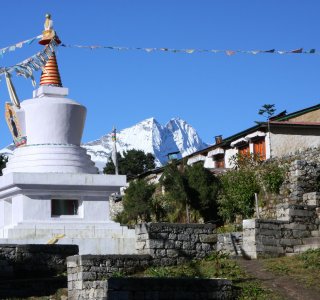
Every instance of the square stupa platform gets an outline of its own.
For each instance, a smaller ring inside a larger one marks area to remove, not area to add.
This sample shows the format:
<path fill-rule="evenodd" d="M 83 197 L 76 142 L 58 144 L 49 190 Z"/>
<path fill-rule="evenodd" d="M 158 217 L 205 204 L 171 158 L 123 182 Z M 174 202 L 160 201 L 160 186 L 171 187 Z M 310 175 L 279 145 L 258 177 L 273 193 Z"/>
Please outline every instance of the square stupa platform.
<path fill-rule="evenodd" d="M 6 167 L 3 171 L 4 175 L 0 177 L 0 243 L 37 244 L 45 244 L 53 241 L 59 244 L 75 244 L 79 245 L 80 254 L 135 254 L 135 232 L 109 219 L 109 195 L 115 192 L 119 192 L 121 187 L 127 186 L 126 176 L 98 174 L 98 170 L 84 149 L 80 146 L 86 113 L 86 108 L 80 104 L 66 97 L 68 93 L 68 89 L 60 87 L 42 86 L 33 93 L 33 98 L 22 102 L 20 109 L 16 108 L 16 113 L 19 120 L 22 135 L 28 137 L 26 146 L 16 148 Z"/>

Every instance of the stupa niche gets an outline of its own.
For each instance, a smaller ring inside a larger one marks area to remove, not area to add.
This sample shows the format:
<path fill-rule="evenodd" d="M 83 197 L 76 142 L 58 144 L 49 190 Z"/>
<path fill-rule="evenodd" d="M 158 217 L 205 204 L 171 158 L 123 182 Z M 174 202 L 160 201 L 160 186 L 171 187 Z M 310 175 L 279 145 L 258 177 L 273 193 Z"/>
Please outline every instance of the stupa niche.
<path fill-rule="evenodd" d="M 55 55 L 48 61 L 41 78 L 39 88 L 33 92 L 33 98 L 21 102 L 20 108 L 13 107 L 22 136 L 26 137 L 26 143 L 15 149 L 0 179 L 0 243 L 30 243 L 37 244 L 46 243 L 57 235 L 64 238 L 57 239 L 60 244 L 79 244 L 80 254 L 104 254 L 109 253 L 118 254 L 135 253 L 135 238 L 134 231 L 110 220 L 109 215 L 109 197 L 111 193 L 119 192 L 121 187 L 126 186 L 126 177 L 122 175 L 106 175 L 98 174 L 98 170 L 84 149 L 80 147 L 87 109 L 82 105 L 68 98 L 68 89 L 62 86 Z M 39 44 L 46 45 L 53 39 L 60 42 L 54 30 L 51 18 L 47 15 L 43 37 Z"/>

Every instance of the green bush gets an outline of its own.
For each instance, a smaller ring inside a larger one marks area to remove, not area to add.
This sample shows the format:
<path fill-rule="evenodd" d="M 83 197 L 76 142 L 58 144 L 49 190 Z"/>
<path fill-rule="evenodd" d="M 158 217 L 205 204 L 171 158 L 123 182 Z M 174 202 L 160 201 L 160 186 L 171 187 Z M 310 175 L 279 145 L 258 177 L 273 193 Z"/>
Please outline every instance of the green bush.
<path fill-rule="evenodd" d="M 254 194 L 259 192 L 260 187 L 259 187 L 254 171 L 245 168 L 241 168 L 236 170 L 231 170 L 227 172 L 220 177 L 221 185 L 222 189 L 221 189 L 218 201 L 219 203 L 219 214 L 225 221 L 234 222 L 239 214 L 243 218 L 249 218 L 253 216 L 254 210 Z"/>
<path fill-rule="evenodd" d="M 261 181 L 261 185 L 264 186 L 266 191 L 271 193 L 278 194 L 285 177 L 285 168 L 280 165 L 276 162 L 267 162 L 260 166 L 256 172 L 260 174 Z"/>
<path fill-rule="evenodd" d="M 131 181 L 129 187 L 126 189 L 123 204 L 124 209 L 121 213 L 117 215 L 116 220 L 121 223 L 127 223 L 125 224 L 136 223 L 139 221 L 150 221 L 151 219 L 152 208 L 151 204 L 152 204 L 151 200 L 155 190 L 155 185 L 149 184 L 144 180 L 139 179 L 135 181 Z"/>

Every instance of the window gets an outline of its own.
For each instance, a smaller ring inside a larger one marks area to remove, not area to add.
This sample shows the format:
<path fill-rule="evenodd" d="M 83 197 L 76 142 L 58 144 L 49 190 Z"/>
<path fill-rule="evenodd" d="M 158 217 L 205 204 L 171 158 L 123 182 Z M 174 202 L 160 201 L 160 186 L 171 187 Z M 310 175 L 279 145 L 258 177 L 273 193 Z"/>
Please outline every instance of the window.
<path fill-rule="evenodd" d="M 250 150 L 249 145 L 243 145 L 245 146 L 238 147 L 238 151 L 241 156 L 249 156 L 250 154 Z"/>
<path fill-rule="evenodd" d="M 266 158 L 266 152 L 265 139 L 260 139 L 253 142 L 253 150 L 255 155 L 258 156 L 261 160 L 265 160 Z"/>
<path fill-rule="evenodd" d="M 53 199 L 51 201 L 51 216 L 73 215 L 78 215 L 79 204 L 79 200 Z"/>
<path fill-rule="evenodd" d="M 218 168 L 223 168 L 225 167 L 224 160 L 224 155 L 217 155 L 215 158 L 215 167 Z"/>

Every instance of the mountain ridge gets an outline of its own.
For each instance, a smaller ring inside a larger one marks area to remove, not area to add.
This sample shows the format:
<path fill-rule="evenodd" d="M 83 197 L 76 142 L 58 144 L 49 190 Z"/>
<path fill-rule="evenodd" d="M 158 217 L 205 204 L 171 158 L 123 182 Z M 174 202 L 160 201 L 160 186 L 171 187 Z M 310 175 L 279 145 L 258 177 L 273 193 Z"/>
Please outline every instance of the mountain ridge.
<path fill-rule="evenodd" d="M 178 117 L 170 119 L 163 127 L 153 116 L 137 123 L 131 127 L 125 128 L 117 132 L 117 151 L 122 153 L 131 149 L 142 150 L 146 153 L 152 153 L 155 157 L 156 166 L 160 166 L 166 163 L 167 159 L 167 154 L 171 152 L 180 152 L 178 159 L 199 150 L 205 148 L 209 145 L 204 143 L 194 128 L 185 121 Z M 101 172 L 110 157 L 113 147 L 112 136 L 110 132 L 95 140 L 80 145 L 86 149 L 91 158 L 95 163 Z M 0 153 L 10 156 L 14 148 L 13 144 L 1 150 Z"/>
<path fill-rule="evenodd" d="M 141 121 L 130 127 L 120 130 L 117 134 L 117 151 L 121 152 L 133 149 L 142 150 L 147 153 L 152 153 L 155 157 L 155 162 L 157 166 L 163 165 L 167 160 L 167 154 L 171 152 L 180 152 L 179 158 L 183 157 L 194 152 L 209 146 L 202 141 L 194 128 L 185 121 L 178 117 L 170 119 L 165 126 L 162 125 L 153 117 Z M 86 150 L 101 171 L 103 165 L 105 165 L 112 150 L 112 142 L 111 133 L 107 133 L 99 139 L 82 145 Z"/>

